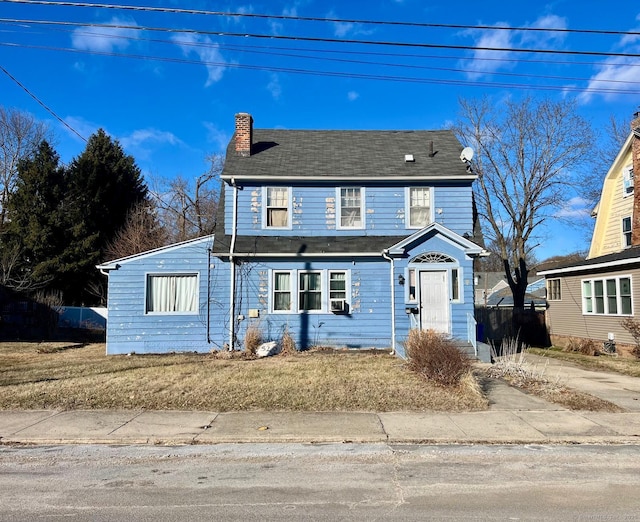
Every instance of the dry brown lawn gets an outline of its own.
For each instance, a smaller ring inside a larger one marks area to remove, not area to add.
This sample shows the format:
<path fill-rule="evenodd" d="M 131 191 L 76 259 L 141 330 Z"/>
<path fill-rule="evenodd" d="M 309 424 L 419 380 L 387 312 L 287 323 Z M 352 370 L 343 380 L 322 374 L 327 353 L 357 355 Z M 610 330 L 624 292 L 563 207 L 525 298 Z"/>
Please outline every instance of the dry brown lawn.
<path fill-rule="evenodd" d="M 236 411 L 471 411 L 487 409 L 488 401 L 468 379 L 460 387 L 448 388 L 436 386 L 408 371 L 402 360 L 386 353 L 350 353 L 343 351 L 312 350 L 292 355 L 253 360 L 220 357 L 213 354 L 190 354 L 106 356 L 104 343 L 81 346 L 50 343 L 0 343 L 0 409 L 134 409 Z"/>
<path fill-rule="evenodd" d="M 529 352 L 533 354 L 560 359 L 574 363 L 588 369 L 616 372 L 634 377 L 640 377 L 640 359 L 630 357 L 626 357 L 607 355 L 592 356 L 569 352 L 564 352 L 558 348 L 551 348 L 547 349 L 537 348 L 530 348 Z"/>

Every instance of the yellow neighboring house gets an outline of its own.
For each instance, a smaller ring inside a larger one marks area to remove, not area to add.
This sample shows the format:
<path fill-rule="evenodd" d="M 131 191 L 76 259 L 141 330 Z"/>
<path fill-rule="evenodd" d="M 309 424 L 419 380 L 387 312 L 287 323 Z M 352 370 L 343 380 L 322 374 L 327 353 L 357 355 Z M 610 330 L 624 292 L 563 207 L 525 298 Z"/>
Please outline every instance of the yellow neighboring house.
<path fill-rule="evenodd" d="M 564 346 L 572 339 L 589 339 L 610 347 L 613 342 L 619 347 L 634 345 L 634 339 L 621 324 L 626 318 L 640 318 L 640 184 L 634 191 L 634 171 L 637 176 L 640 172 L 640 112 L 634 115 L 630 133 L 608 172 L 603 183 L 600 201 L 595 209 L 596 221 L 588 257 L 582 261 L 538 273 L 546 278 L 548 310 L 546 319 L 552 344 Z"/>
<path fill-rule="evenodd" d="M 596 219 L 589 252 L 587 258 L 589 259 L 617 252 L 631 246 L 632 217 L 633 213 L 634 191 L 632 144 L 634 137 L 633 131 L 628 137 L 609 170 L 604 181 L 600 201 L 593 213 Z"/>

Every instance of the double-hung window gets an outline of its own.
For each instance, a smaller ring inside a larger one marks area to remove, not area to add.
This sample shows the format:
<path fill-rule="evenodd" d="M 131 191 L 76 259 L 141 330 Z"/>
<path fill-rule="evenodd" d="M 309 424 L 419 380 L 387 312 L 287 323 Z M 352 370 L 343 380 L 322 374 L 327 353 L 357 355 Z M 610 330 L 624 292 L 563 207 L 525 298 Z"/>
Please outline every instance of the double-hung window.
<path fill-rule="evenodd" d="M 582 290 L 583 312 L 585 314 L 622 315 L 632 315 L 631 277 L 625 276 L 622 277 L 613 277 L 602 279 L 591 279 L 582 281 Z"/>
<path fill-rule="evenodd" d="M 622 225 L 623 245 L 625 248 L 632 246 L 632 221 L 631 217 L 624 217 L 622 220 Z"/>
<path fill-rule="evenodd" d="M 266 187 L 265 216 L 265 228 L 276 228 L 283 229 L 290 228 L 291 210 L 291 195 L 289 187 Z"/>
<path fill-rule="evenodd" d="M 289 272 L 273 271 L 273 311 L 290 311 L 292 308 L 292 286 L 291 273 Z"/>
<path fill-rule="evenodd" d="M 410 187 L 408 191 L 408 224 L 409 228 L 422 228 L 431 223 L 431 189 L 427 187 Z"/>
<path fill-rule="evenodd" d="M 339 203 L 338 214 L 338 228 L 347 229 L 360 229 L 364 227 L 364 213 L 363 209 L 364 197 L 364 189 L 359 187 L 338 188 L 337 198 Z"/>
<path fill-rule="evenodd" d="M 177 274 L 165 275 L 147 274 L 146 305 L 146 313 L 196 313 L 198 310 L 198 274 Z"/>
<path fill-rule="evenodd" d="M 271 310 L 276 313 L 287 312 L 293 313 L 308 312 L 333 313 L 348 311 L 349 302 L 349 292 L 350 278 L 348 270 L 286 270 L 273 270 L 271 274 L 270 292 Z"/>
<path fill-rule="evenodd" d="M 299 272 L 298 301 L 298 311 L 317 311 L 322 310 L 322 276 L 321 272 Z"/>
<path fill-rule="evenodd" d="M 623 196 L 625 197 L 633 194 L 634 190 L 634 177 L 633 166 L 627 166 L 623 171 L 622 181 L 623 183 Z"/>

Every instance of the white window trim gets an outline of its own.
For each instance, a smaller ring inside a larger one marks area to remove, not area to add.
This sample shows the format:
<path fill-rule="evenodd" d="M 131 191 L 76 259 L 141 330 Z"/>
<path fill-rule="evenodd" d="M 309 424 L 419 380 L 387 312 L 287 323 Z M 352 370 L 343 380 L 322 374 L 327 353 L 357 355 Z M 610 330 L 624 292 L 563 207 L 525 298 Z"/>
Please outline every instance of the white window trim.
<path fill-rule="evenodd" d="M 292 200 L 292 187 L 270 186 L 262 186 L 262 229 L 269 230 L 291 230 L 292 228 L 293 215 L 292 211 L 293 207 Z M 268 188 L 285 188 L 287 191 L 287 201 L 288 205 L 287 210 L 287 226 L 283 227 L 267 226 L 268 221 L 267 220 L 268 210 L 267 206 L 268 196 Z"/>
<path fill-rule="evenodd" d="M 433 187 L 427 186 L 413 186 L 409 187 L 405 187 L 405 228 L 419 230 L 434 222 L 435 211 L 434 208 L 434 191 Z M 420 226 L 421 225 L 412 226 L 411 223 L 411 188 L 429 189 L 429 195 L 430 204 L 429 215 L 429 224 Z"/>
<path fill-rule="evenodd" d="M 624 167 L 622 174 L 622 189 L 624 198 L 634 195 L 634 186 L 633 165 Z M 627 192 L 627 186 L 630 186 L 631 190 Z"/>
<path fill-rule="evenodd" d="M 464 273 L 462 268 L 456 263 L 435 263 L 433 264 L 413 264 L 405 268 L 404 275 L 405 280 L 404 289 L 404 294 L 405 304 L 414 306 L 420 303 L 420 273 L 425 272 L 442 271 L 446 272 L 449 302 L 456 304 L 465 304 L 464 287 Z M 458 299 L 453 299 L 453 282 L 452 271 L 457 269 L 458 275 Z M 414 299 L 410 299 L 410 271 L 415 271 L 416 282 Z"/>
<path fill-rule="evenodd" d="M 633 288 L 633 280 L 631 274 L 628 275 L 606 276 L 594 278 L 586 278 L 581 280 L 580 285 L 582 308 L 583 315 L 594 316 L 633 316 L 634 301 Z M 629 279 L 631 293 L 630 298 L 631 312 L 627 314 L 621 312 L 622 306 L 620 288 L 620 279 Z M 608 299 L 606 285 L 606 280 L 616 280 L 616 306 L 618 311 L 614 314 L 608 312 Z M 601 281 L 603 285 L 604 312 L 600 313 L 596 312 L 594 282 Z M 584 293 L 584 284 L 588 281 L 591 285 L 592 312 L 587 312 L 586 299 Z"/>
<path fill-rule="evenodd" d="M 366 192 L 364 187 L 356 187 L 343 186 L 339 187 L 336 187 L 336 229 L 341 230 L 358 230 L 366 228 L 365 221 L 366 218 L 365 205 Z M 342 200 L 341 193 L 342 189 L 360 189 L 360 204 L 361 224 L 357 226 L 342 226 Z"/>
<path fill-rule="evenodd" d="M 270 270 L 269 297 L 269 307 L 270 313 L 277 314 L 289 314 L 294 313 L 297 305 L 296 301 L 297 291 L 297 273 L 295 270 L 277 269 Z M 290 296 L 291 310 L 275 310 L 275 273 L 288 273 L 290 278 Z"/>
<path fill-rule="evenodd" d="M 632 216 L 624 216 L 621 220 L 621 225 L 622 243 L 621 243 L 623 248 L 629 248 L 632 246 L 631 241 L 631 237 L 633 225 L 632 220 Z M 625 219 L 628 219 L 630 224 L 628 233 L 624 231 L 624 223 Z M 627 244 L 627 234 L 629 237 L 629 244 Z"/>
<path fill-rule="evenodd" d="M 278 315 L 287 314 L 297 315 L 303 313 L 311 315 L 318 314 L 326 314 L 335 315 L 330 309 L 330 273 L 345 273 L 345 302 L 347 306 L 347 310 L 351 310 L 351 269 L 302 269 L 295 270 L 279 269 L 271 269 L 269 276 L 269 313 Z M 299 310 L 299 278 L 301 273 L 317 273 L 321 274 L 321 308 L 318 310 Z M 274 310 L 275 273 L 289 273 L 291 278 L 292 310 Z"/>
<path fill-rule="evenodd" d="M 151 272 L 145 273 L 144 280 L 144 287 L 143 310 L 145 316 L 188 316 L 199 315 L 200 305 L 200 273 L 192 271 L 180 272 L 175 271 L 166 273 L 160 272 Z M 192 311 L 164 311 L 162 312 L 148 311 L 147 307 L 149 277 L 170 277 L 172 276 L 196 276 L 196 310 Z"/>
<path fill-rule="evenodd" d="M 462 283 L 463 281 L 463 273 L 462 268 L 458 267 L 452 267 L 447 270 L 447 276 L 449 280 L 450 302 L 458 304 L 464 302 L 464 287 Z M 454 300 L 453 293 L 453 270 L 457 271 L 458 294 L 458 298 Z"/>

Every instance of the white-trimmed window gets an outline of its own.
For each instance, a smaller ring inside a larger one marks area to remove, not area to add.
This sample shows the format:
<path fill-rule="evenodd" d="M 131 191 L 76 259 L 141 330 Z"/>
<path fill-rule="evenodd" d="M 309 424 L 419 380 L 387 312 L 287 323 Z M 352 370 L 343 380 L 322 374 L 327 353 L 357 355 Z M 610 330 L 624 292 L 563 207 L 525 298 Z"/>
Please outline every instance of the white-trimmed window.
<path fill-rule="evenodd" d="M 198 274 L 148 274 L 146 284 L 146 313 L 194 313 L 198 312 Z"/>
<path fill-rule="evenodd" d="M 408 302 L 417 302 L 417 289 L 416 291 L 417 283 L 417 273 L 416 269 L 412 268 L 408 270 L 408 277 L 409 281 L 408 288 Z"/>
<path fill-rule="evenodd" d="M 558 277 L 554 279 L 547 280 L 547 299 L 550 301 L 556 301 L 561 300 L 561 281 Z"/>
<path fill-rule="evenodd" d="M 634 193 L 634 179 L 633 166 L 627 166 L 623 171 L 622 179 L 623 191 L 623 197 L 626 197 Z"/>
<path fill-rule="evenodd" d="M 338 228 L 343 229 L 360 229 L 364 228 L 364 188 L 356 187 L 344 187 L 337 189 L 337 195 L 338 207 L 337 211 L 338 219 Z"/>
<path fill-rule="evenodd" d="M 292 274 L 288 271 L 273 271 L 273 311 L 290 311 L 292 308 Z"/>
<path fill-rule="evenodd" d="M 428 187 L 409 187 L 407 194 L 408 204 L 407 203 L 408 223 L 408 228 L 423 228 L 431 223 L 431 189 Z"/>
<path fill-rule="evenodd" d="M 460 285 L 459 270 L 456 268 L 451 268 L 451 297 L 452 301 L 460 301 Z"/>
<path fill-rule="evenodd" d="M 322 310 L 322 272 L 308 271 L 308 272 L 299 272 L 298 297 L 298 311 L 318 311 Z"/>
<path fill-rule="evenodd" d="M 271 273 L 270 293 L 271 311 L 275 313 L 286 313 L 313 312 L 328 313 L 345 312 L 349 311 L 350 281 L 350 272 L 346 270 L 294 270 L 290 271 L 274 270 Z"/>
<path fill-rule="evenodd" d="M 622 220 L 622 226 L 623 246 L 626 248 L 632 245 L 632 217 L 623 217 Z"/>
<path fill-rule="evenodd" d="M 265 228 L 287 229 L 291 227 L 291 191 L 290 187 L 265 187 L 265 198 L 264 206 L 265 210 L 263 223 Z"/>
<path fill-rule="evenodd" d="M 583 312 L 585 314 L 624 315 L 632 315 L 631 277 L 626 276 L 601 279 L 591 279 L 582 281 L 582 290 Z"/>

